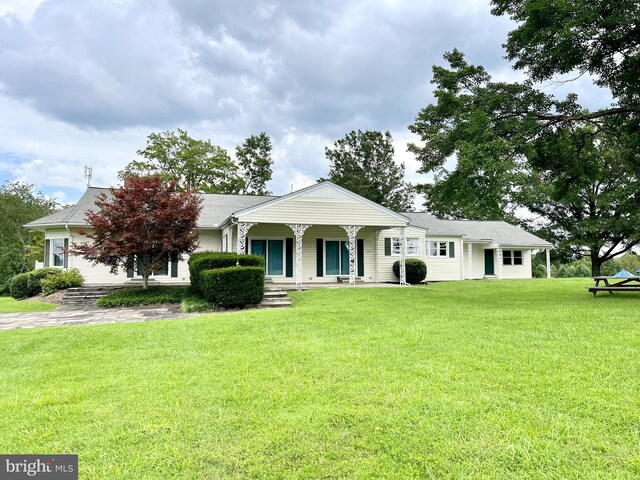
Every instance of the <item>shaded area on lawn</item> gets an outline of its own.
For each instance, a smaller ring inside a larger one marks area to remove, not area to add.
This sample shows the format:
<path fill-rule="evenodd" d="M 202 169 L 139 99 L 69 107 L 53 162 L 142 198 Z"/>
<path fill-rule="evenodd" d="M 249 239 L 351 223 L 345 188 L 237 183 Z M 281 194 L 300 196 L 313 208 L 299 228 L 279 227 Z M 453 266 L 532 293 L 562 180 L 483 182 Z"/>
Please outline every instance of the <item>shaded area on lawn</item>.
<path fill-rule="evenodd" d="M 638 432 L 640 428 L 640 322 L 637 296 L 614 295 L 593 299 L 584 288 L 589 279 L 441 283 L 402 289 L 335 289 L 291 293 L 294 309 L 241 311 L 166 322 L 0 332 L 0 409 L 0 451 L 45 451 L 79 453 L 82 476 L 94 479 L 207 478 L 633 478 L 639 475 Z"/>

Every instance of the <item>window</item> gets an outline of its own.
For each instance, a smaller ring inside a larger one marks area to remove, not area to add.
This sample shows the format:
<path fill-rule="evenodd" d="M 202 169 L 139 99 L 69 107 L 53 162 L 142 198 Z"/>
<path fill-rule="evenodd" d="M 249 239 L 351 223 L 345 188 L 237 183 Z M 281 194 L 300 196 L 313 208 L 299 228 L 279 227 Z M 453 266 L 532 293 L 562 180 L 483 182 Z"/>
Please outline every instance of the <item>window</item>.
<path fill-rule="evenodd" d="M 523 265 L 522 251 L 516 250 L 503 250 L 503 265 Z"/>
<path fill-rule="evenodd" d="M 448 257 L 448 243 L 445 241 L 428 241 L 428 255 L 432 257 Z"/>
<path fill-rule="evenodd" d="M 419 238 L 406 238 L 406 255 L 411 256 L 419 256 Z M 400 238 L 392 238 L 392 255 L 401 255 L 401 243 Z"/>
<path fill-rule="evenodd" d="M 52 259 L 52 265 L 56 267 L 64 267 L 64 239 L 51 239 Z"/>

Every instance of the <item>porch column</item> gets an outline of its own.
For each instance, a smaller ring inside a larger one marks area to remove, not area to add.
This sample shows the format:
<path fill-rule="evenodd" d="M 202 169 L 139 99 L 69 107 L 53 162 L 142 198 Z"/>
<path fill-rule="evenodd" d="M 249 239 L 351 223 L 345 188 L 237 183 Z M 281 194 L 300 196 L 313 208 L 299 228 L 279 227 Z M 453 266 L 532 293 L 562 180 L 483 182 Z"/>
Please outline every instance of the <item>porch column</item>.
<path fill-rule="evenodd" d="M 546 250 L 546 267 L 547 279 L 550 279 L 551 277 L 551 265 L 550 254 L 550 250 L 548 247 Z"/>
<path fill-rule="evenodd" d="M 351 225 L 347 226 L 341 225 L 341 226 L 345 231 L 347 233 L 348 241 L 347 245 L 349 254 L 349 286 L 355 285 L 356 275 L 356 237 L 359 230 L 363 228 L 363 226 L 359 226 Z"/>
<path fill-rule="evenodd" d="M 407 285 L 406 280 L 406 252 L 405 231 L 405 227 L 397 227 L 400 235 L 400 242 L 401 246 L 400 251 L 399 269 L 400 277 L 400 285 Z"/>
<path fill-rule="evenodd" d="M 288 227 L 292 229 L 296 239 L 296 270 L 295 277 L 296 287 L 300 288 L 302 285 L 302 239 L 304 232 L 312 225 L 304 224 L 287 224 Z"/>
<path fill-rule="evenodd" d="M 469 279 L 473 279 L 472 265 L 473 265 L 472 259 L 473 245 L 470 243 L 467 244 L 468 267 L 468 271 L 467 278 Z"/>
<path fill-rule="evenodd" d="M 499 279 L 503 279 L 503 252 L 502 248 L 498 248 L 496 251 L 497 260 L 498 264 L 497 274 Z"/>
<path fill-rule="evenodd" d="M 238 226 L 237 250 L 237 254 L 245 254 L 246 240 L 246 236 L 249 230 L 253 226 L 257 223 L 245 222 L 238 222 L 237 226 Z"/>
<path fill-rule="evenodd" d="M 379 238 L 382 231 L 383 230 L 376 230 L 374 233 L 374 239 L 375 267 L 375 280 L 377 284 L 379 281 L 379 272 L 378 274 L 379 266 L 379 261 L 378 257 L 379 245 L 378 247 L 379 242 Z"/>

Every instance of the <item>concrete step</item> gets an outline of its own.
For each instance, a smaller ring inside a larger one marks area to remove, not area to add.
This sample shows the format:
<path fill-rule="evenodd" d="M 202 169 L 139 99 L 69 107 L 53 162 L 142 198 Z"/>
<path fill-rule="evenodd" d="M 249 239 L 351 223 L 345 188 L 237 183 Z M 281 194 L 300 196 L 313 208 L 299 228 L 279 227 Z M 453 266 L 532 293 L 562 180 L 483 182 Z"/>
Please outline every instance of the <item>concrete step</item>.
<path fill-rule="evenodd" d="M 288 307 L 292 305 L 291 301 L 289 299 L 287 292 L 281 289 L 273 287 L 265 288 L 264 297 L 260 304 L 261 307 L 266 308 L 273 308 Z"/>
<path fill-rule="evenodd" d="M 292 305 L 291 301 L 282 299 L 264 299 L 260 304 L 261 307 L 275 308 L 280 307 L 288 307 Z"/>

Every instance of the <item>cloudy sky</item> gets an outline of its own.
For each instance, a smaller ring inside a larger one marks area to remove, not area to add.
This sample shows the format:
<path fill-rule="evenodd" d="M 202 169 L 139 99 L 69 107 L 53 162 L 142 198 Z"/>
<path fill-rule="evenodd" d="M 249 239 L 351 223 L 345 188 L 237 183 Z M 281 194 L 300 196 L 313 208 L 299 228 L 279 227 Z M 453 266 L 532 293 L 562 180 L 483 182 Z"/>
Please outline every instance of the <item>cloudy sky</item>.
<path fill-rule="evenodd" d="M 408 181 L 425 182 L 425 177 L 416 173 L 418 165 L 406 151 L 406 142 L 414 140 L 406 129 L 421 108 L 431 101 L 431 66 L 442 61 L 442 53 L 455 47 L 465 52 L 471 62 L 482 64 L 498 79 L 519 78 L 504 59 L 501 46 L 513 25 L 507 19 L 491 17 L 488 0 L 280 0 L 246 2 L 222 0 L 0 0 L 0 181 L 17 180 L 33 183 L 43 192 L 64 202 L 75 202 L 84 191 L 83 165 L 93 166 L 95 186 L 117 185 L 117 174 L 145 144 L 148 133 L 183 128 L 196 138 L 208 138 L 231 151 L 248 136 L 265 130 L 274 141 L 274 176 L 269 186 L 276 195 L 307 186 L 329 171 L 323 148 L 353 129 L 390 130 L 394 137 L 397 161 L 406 163 Z M 600 105 L 603 98 L 585 78 L 571 88 L 583 94 L 586 104 Z"/>

